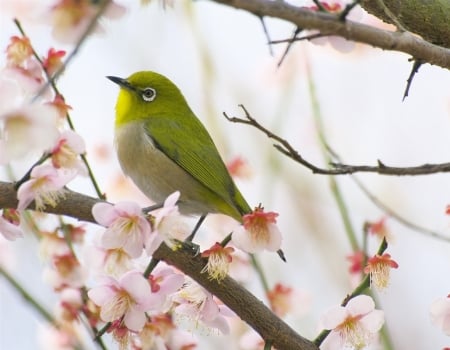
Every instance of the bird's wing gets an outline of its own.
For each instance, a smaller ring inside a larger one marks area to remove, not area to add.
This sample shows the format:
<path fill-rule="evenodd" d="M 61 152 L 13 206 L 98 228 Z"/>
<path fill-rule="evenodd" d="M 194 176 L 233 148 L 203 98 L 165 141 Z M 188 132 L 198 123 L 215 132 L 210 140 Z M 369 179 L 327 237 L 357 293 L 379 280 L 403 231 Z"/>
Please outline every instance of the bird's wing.
<path fill-rule="evenodd" d="M 231 206 L 236 208 L 240 206 L 235 200 L 238 191 L 235 186 L 221 157 L 209 134 L 201 123 L 194 115 L 190 116 L 180 115 L 180 122 L 171 117 L 153 115 L 146 121 L 145 128 L 148 135 L 152 140 L 156 147 L 187 172 L 192 175 L 195 179 L 215 193 Z M 187 143 L 185 140 L 186 136 L 191 137 Z M 189 120 L 184 120 L 184 118 L 189 118 Z"/>

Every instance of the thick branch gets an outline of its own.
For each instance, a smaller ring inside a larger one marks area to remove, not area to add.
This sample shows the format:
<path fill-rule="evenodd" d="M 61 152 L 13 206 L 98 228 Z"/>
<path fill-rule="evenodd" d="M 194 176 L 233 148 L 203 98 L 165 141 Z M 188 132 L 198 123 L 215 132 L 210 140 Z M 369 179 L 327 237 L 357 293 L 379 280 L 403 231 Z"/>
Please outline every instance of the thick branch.
<path fill-rule="evenodd" d="M 323 33 L 337 35 L 353 41 L 363 43 L 386 50 L 397 51 L 406 53 L 418 60 L 450 69 L 450 49 L 432 44 L 415 36 L 408 32 L 395 32 L 378 29 L 367 25 L 350 21 L 341 21 L 337 16 L 327 13 L 315 12 L 297 7 L 283 1 L 261 0 L 211 0 L 219 3 L 239 9 L 245 10 L 259 17 L 273 17 L 289 21 L 299 28 L 320 30 Z"/>
<path fill-rule="evenodd" d="M 191 277 L 216 296 L 229 307 L 244 321 L 257 331 L 265 341 L 272 341 L 272 345 L 279 350 L 288 350 L 292 349 L 305 350 L 319 350 L 312 342 L 302 337 L 274 314 L 259 300 L 235 281 L 228 277 L 219 283 L 209 279 L 207 273 L 201 273 L 206 261 L 199 256 L 194 257 L 189 253 L 182 250 L 173 251 L 163 244 L 154 254 L 153 258 L 165 261 Z M 55 208 L 47 207 L 44 212 L 74 217 L 82 221 L 95 222 L 91 213 L 92 206 L 100 200 L 75 192 L 68 190 L 65 197 Z M 15 208 L 17 205 L 16 192 L 12 183 L 0 182 L 0 208 Z"/>
<path fill-rule="evenodd" d="M 410 0 L 406 1 L 390 0 L 361 0 L 361 6 L 370 13 L 388 23 L 395 24 L 396 20 L 405 28 L 410 31 L 420 35 L 426 40 L 445 47 L 450 48 L 450 1 L 446 0 L 435 0 L 431 1 L 423 0 Z"/>

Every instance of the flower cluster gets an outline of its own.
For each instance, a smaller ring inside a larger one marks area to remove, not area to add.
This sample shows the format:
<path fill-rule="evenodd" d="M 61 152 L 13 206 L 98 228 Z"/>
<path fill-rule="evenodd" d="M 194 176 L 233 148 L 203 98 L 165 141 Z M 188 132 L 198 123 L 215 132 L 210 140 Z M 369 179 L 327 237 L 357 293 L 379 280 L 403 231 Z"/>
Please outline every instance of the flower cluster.
<path fill-rule="evenodd" d="M 381 328 L 384 322 L 384 311 L 376 310 L 374 301 L 371 297 L 364 295 L 359 295 L 350 300 L 345 306 L 337 306 L 330 309 L 324 314 L 321 321 L 324 328 L 332 331 L 322 344 L 320 350 L 345 349 L 363 349 L 373 341 L 376 334 Z"/>
<path fill-rule="evenodd" d="M 178 212 L 177 202 L 180 194 L 176 192 L 166 199 L 162 208 L 153 211 L 145 215 L 137 204 L 130 202 L 120 202 L 114 205 L 106 203 L 99 203 L 94 206 L 92 212 L 97 222 L 106 227 L 98 244 L 98 248 L 104 251 L 101 269 L 104 275 L 97 280 L 97 285 L 88 291 L 88 296 L 100 309 L 98 320 L 111 323 L 108 330 L 120 344 L 132 344 L 138 349 L 146 349 L 157 344 L 167 347 L 177 339 L 184 339 L 188 342 L 183 346 L 193 346 L 193 342 L 183 338 L 183 332 L 174 325 L 190 319 L 195 328 L 202 327 L 226 333 L 230 330 L 226 318 L 233 315 L 228 309 L 218 303 L 212 295 L 197 284 L 172 268 L 159 263 L 157 267 L 149 273 L 144 273 L 140 259 L 144 254 L 149 258 L 163 241 L 175 247 L 174 242 L 185 238 L 190 233 Z M 123 266 L 123 260 L 114 260 L 117 266 L 121 264 L 121 268 L 111 268 L 110 256 L 126 256 L 127 266 Z"/>

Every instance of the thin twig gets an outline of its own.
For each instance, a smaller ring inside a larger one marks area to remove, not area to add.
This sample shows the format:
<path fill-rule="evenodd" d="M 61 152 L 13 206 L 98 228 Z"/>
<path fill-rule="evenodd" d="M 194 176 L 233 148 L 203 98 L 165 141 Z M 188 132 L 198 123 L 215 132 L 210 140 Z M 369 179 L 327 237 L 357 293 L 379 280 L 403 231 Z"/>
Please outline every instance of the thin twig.
<path fill-rule="evenodd" d="M 346 5 L 346 6 L 343 11 L 339 13 L 339 18 L 341 21 L 345 21 L 348 15 L 354 7 L 355 7 L 359 4 L 361 0 L 356 0 L 351 3 Z"/>
<path fill-rule="evenodd" d="M 450 237 L 444 234 L 421 226 L 416 224 L 405 218 L 384 203 L 377 197 L 361 182 L 359 178 L 353 175 L 350 175 L 351 178 L 359 188 L 367 197 L 371 202 L 390 217 L 394 219 L 406 227 L 422 234 L 424 234 L 436 239 L 442 240 L 450 243 Z M 331 156 L 340 162 L 341 162 L 341 159 L 337 153 L 327 144 L 327 149 Z"/>
<path fill-rule="evenodd" d="M 368 45 L 386 50 L 403 52 L 426 63 L 437 65 L 444 68 L 450 68 L 450 49 L 442 46 L 432 44 L 408 32 L 397 32 L 380 29 L 369 25 L 347 20 L 343 22 L 336 15 L 321 11 L 312 11 L 306 8 L 293 5 L 286 1 L 258 0 L 210 0 L 215 2 L 246 11 L 260 17 L 260 16 L 277 18 L 291 23 L 296 27 L 302 28 L 306 30 L 317 30 L 321 32 L 332 32 L 334 35 L 342 37 L 350 41 L 364 43 Z"/>
<path fill-rule="evenodd" d="M 287 39 L 288 44 L 285 49 L 277 65 L 279 67 L 280 67 L 286 57 L 292 46 L 295 41 L 296 41 L 297 35 L 301 33 L 303 29 L 298 27 L 296 27 L 296 28 L 293 32 L 291 39 Z"/>
<path fill-rule="evenodd" d="M 63 64 L 50 78 L 47 82 L 38 92 L 34 98 L 35 99 L 39 98 L 48 87 L 48 86 L 53 84 L 59 77 L 72 60 L 77 54 L 79 50 L 95 27 L 99 19 L 103 14 L 108 6 L 112 0 L 104 0 L 99 3 L 98 10 L 78 40 L 75 46 L 71 52 L 67 57 Z"/>
<path fill-rule="evenodd" d="M 420 67 L 422 66 L 423 62 L 419 60 L 414 60 L 414 62 L 409 76 L 407 80 L 407 84 L 405 89 L 402 101 L 404 101 L 407 96 L 409 95 L 409 92 L 413 79 L 418 72 Z"/>
<path fill-rule="evenodd" d="M 315 39 L 328 36 L 331 34 L 321 33 L 316 33 L 312 34 L 306 35 L 299 37 L 285 39 L 275 40 L 271 41 L 271 44 L 292 43 L 293 42 L 309 40 Z"/>
<path fill-rule="evenodd" d="M 252 117 L 243 105 L 238 106 L 244 110 L 245 118 L 230 117 L 224 112 L 225 118 L 231 122 L 249 125 L 261 131 L 268 137 L 277 142 L 274 146 L 278 151 L 311 170 L 313 174 L 332 175 L 346 175 L 360 172 L 377 173 L 381 175 L 400 176 L 412 176 L 427 175 L 445 172 L 450 172 L 450 163 L 430 164 L 426 163 L 418 166 L 406 167 L 398 167 L 388 166 L 379 160 L 377 166 L 361 165 L 353 165 L 338 163 L 331 163 L 331 169 L 322 168 L 315 165 L 304 159 L 292 145 L 288 141 L 273 133 L 258 122 Z"/>
<path fill-rule="evenodd" d="M 264 33 L 268 44 L 269 52 L 269 53 L 272 57 L 274 54 L 272 46 L 272 42 L 264 17 L 259 17 L 262 27 L 263 27 L 263 31 Z"/>
<path fill-rule="evenodd" d="M 86 39 L 89 32 L 88 32 L 80 38 L 74 50 L 68 57 L 64 63 L 53 76 L 50 76 L 45 68 L 41 58 L 33 46 L 31 46 L 32 54 L 39 63 L 43 71 L 46 78 L 46 82 L 39 92 L 33 99 L 34 102 L 50 85 L 57 96 L 62 96 L 55 82 L 56 77 L 59 76 L 73 57 L 75 56 L 76 50 L 80 47 L 82 42 Z M 100 199 L 106 199 L 98 184 L 85 154 L 81 154 L 80 156 L 87 170 L 89 178 L 90 178 L 97 195 Z M 14 22 L 22 36 L 27 37 L 26 32 L 18 19 L 14 19 Z M 71 130 L 76 131 L 70 115 L 69 112 L 66 112 L 66 120 Z M 33 165 L 28 172 L 22 179 L 24 181 L 28 180 L 30 174 L 35 165 Z M 104 10 L 103 8 L 100 13 L 99 9 L 99 17 L 95 16 L 92 21 L 95 23 Z M 107 3 L 111 0 L 106 0 L 103 2 Z M 39 161 L 36 165 L 40 164 Z"/>

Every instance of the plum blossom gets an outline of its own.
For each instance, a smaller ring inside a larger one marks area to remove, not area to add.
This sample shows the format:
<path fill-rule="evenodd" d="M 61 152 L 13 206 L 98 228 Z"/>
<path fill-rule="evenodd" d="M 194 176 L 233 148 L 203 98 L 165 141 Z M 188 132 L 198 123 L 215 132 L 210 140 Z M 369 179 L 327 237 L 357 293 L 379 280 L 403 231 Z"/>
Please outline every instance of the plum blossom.
<path fill-rule="evenodd" d="M 66 241 L 64 237 L 58 235 L 57 231 L 53 231 L 49 232 L 43 231 L 41 233 L 41 237 L 39 243 L 39 254 L 42 259 L 50 259 L 54 256 L 58 256 L 70 254 L 70 248 Z"/>
<path fill-rule="evenodd" d="M 82 343 L 82 334 L 78 328 L 76 327 L 77 323 L 67 323 L 62 327 L 57 328 L 52 325 L 39 326 L 38 341 L 38 349 L 47 350 L 66 350 L 81 349 L 86 348 L 87 345 Z"/>
<path fill-rule="evenodd" d="M 227 164 L 227 168 L 229 172 L 233 177 L 237 178 L 248 179 L 252 177 L 252 170 L 248 164 L 242 157 L 238 156 L 230 160 Z"/>
<path fill-rule="evenodd" d="M 216 242 L 211 248 L 202 252 L 201 256 L 204 258 L 208 258 L 208 262 L 202 270 L 201 273 L 207 272 L 210 279 L 215 279 L 220 282 L 222 280 L 228 275 L 229 268 L 232 261 L 232 254 L 234 251 L 234 247 L 223 247 L 220 243 Z"/>
<path fill-rule="evenodd" d="M 366 295 L 358 295 L 349 301 L 346 306 L 336 306 L 327 311 L 322 317 L 321 322 L 324 328 L 331 331 L 320 347 L 321 350 L 340 350 L 346 347 L 357 349 L 361 349 L 370 344 L 373 339 L 375 334 L 380 330 L 384 322 L 384 315 L 383 311 L 375 309 L 375 304 L 372 298 Z"/>
<path fill-rule="evenodd" d="M 88 274 L 87 269 L 82 266 L 72 252 L 67 252 L 69 253 L 51 256 L 51 266 L 43 270 L 43 279 L 57 291 L 68 287 L 81 288 L 84 284 Z"/>
<path fill-rule="evenodd" d="M 234 315 L 232 311 L 223 305 L 218 305 L 215 301 L 212 294 L 191 279 L 187 279 L 184 285 L 178 292 L 173 295 L 173 301 L 179 304 L 174 309 L 176 316 L 194 321 L 195 327 L 204 326 L 218 330 L 224 334 L 228 334 L 230 330 L 229 325 L 225 317 L 225 316 L 230 317 Z"/>
<path fill-rule="evenodd" d="M 48 15 L 50 18 L 52 29 L 52 34 L 55 39 L 60 42 L 69 44 L 77 42 L 83 34 L 99 10 L 99 2 L 94 2 L 87 0 L 59 0 L 56 4 L 51 7 Z M 104 12 L 105 17 L 113 19 L 122 16 L 126 9 L 112 0 Z M 101 28 L 96 28 L 97 32 L 101 31 Z"/>
<path fill-rule="evenodd" d="M 47 55 L 44 59 L 42 63 L 43 68 L 49 76 L 51 76 L 62 67 L 63 63 L 62 61 L 62 57 L 64 57 L 66 53 L 64 50 L 57 50 L 51 47 L 48 51 Z"/>
<path fill-rule="evenodd" d="M 133 349 L 138 350 L 143 350 L 147 349 L 156 350 L 177 349 L 184 350 L 188 350 L 196 348 L 196 345 L 190 333 L 181 330 L 176 327 L 170 315 L 168 313 L 152 315 L 145 325 L 141 332 L 134 337 L 132 341 Z"/>
<path fill-rule="evenodd" d="M 10 210 L 6 209 L 5 209 L 2 216 L 0 216 L 0 235 L 1 235 L 8 240 L 12 241 L 23 236 L 22 230 L 18 227 L 18 221 L 17 223 L 13 220 L 9 220 L 7 215 Z"/>
<path fill-rule="evenodd" d="M 100 307 L 100 317 L 105 322 L 112 322 L 120 320 L 123 325 L 130 330 L 137 332 L 141 331 L 145 324 L 147 319 L 145 313 L 153 302 L 151 290 L 149 284 L 139 271 L 135 270 L 131 270 L 123 275 L 119 280 L 105 276 L 102 280 L 100 285 L 89 290 L 88 295 L 93 302 Z"/>
<path fill-rule="evenodd" d="M 12 36 L 10 39 L 10 42 L 6 49 L 6 53 L 7 63 L 8 66 L 20 66 L 24 65 L 26 61 L 32 57 L 33 51 L 29 38 L 27 37 Z"/>
<path fill-rule="evenodd" d="M 386 224 L 387 218 L 383 217 L 377 221 L 374 222 L 370 222 L 366 224 L 367 226 L 368 232 L 374 236 L 378 236 L 380 240 L 385 239 L 386 239 L 387 242 L 392 243 L 394 240 L 394 238 L 387 226 Z"/>
<path fill-rule="evenodd" d="M 78 134 L 71 130 L 65 130 L 60 134 L 56 143 L 50 151 L 52 163 L 55 168 L 64 168 L 77 170 L 80 174 L 86 174 L 86 169 L 84 165 L 79 156 L 85 153 L 86 148 L 84 141 Z"/>
<path fill-rule="evenodd" d="M 369 259 L 367 265 L 364 269 L 365 274 L 370 274 L 370 281 L 372 285 L 381 290 L 386 288 L 388 286 L 390 274 L 390 270 L 393 268 L 398 268 L 398 264 L 391 258 L 390 254 L 384 253 L 386 254 L 380 255 L 377 254 Z"/>
<path fill-rule="evenodd" d="M 234 232 L 232 238 L 232 242 L 239 248 L 250 253 L 255 253 L 265 249 L 271 251 L 278 251 L 280 248 L 282 239 L 281 234 L 276 224 L 276 218 L 278 214 L 274 212 L 264 212 L 264 208 L 258 207 L 251 213 L 243 216 L 243 225 L 239 226 Z"/>
<path fill-rule="evenodd" d="M 134 267 L 133 258 L 121 248 L 111 249 L 107 249 L 102 246 L 100 237 L 98 240 L 96 239 L 93 245 L 87 246 L 85 248 L 84 255 L 84 259 L 90 267 L 90 270 L 94 276 L 107 274 L 114 277 L 119 277 Z"/>
<path fill-rule="evenodd" d="M 0 121 L 3 125 L 0 140 L 0 160 L 5 163 L 11 160 L 23 157 L 30 153 L 30 151 L 37 152 L 42 152 L 50 148 L 56 141 L 58 137 L 57 122 L 58 117 L 56 108 L 48 105 L 30 105 L 11 109 L 0 114 Z"/>
<path fill-rule="evenodd" d="M 278 282 L 272 289 L 267 292 L 267 296 L 271 309 L 274 313 L 280 317 L 285 317 L 288 313 L 292 313 L 298 316 L 304 315 L 309 309 L 311 305 L 311 295 L 304 291 L 290 287 L 284 285 Z"/>
<path fill-rule="evenodd" d="M 78 319 L 78 314 L 80 310 L 83 306 L 83 299 L 82 294 L 80 289 L 76 288 L 64 288 L 60 294 L 60 300 L 57 306 L 56 315 L 58 315 L 58 319 L 63 320 L 67 322 L 71 322 Z"/>
<path fill-rule="evenodd" d="M 432 323 L 437 327 L 443 331 L 446 335 L 450 336 L 450 294 L 448 297 L 436 299 L 431 305 L 430 308 L 430 315 Z"/>
<path fill-rule="evenodd" d="M 364 252 L 360 250 L 352 253 L 346 256 L 346 260 L 350 263 L 348 270 L 350 279 L 350 283 L 352 287 L 356 287 L 361 281 L 363 276 L 363 272 L 364 264 L 366 257 Z"/>
<path fill-rule="evenodd" d="M 158 265 L 150 275 L 148 279 L 150 284 L 153 300 L 151 307 L 152 311 L 166 312 L 170 308 L 171 304 L 169 296 L 179 290 L 183 285 L 185 279 L 183 274 L 177 273 L 173 268 L 166 266 Z"/>
<path fill-rule="evenodd" d="M 66 117 L 68 112 L 73 108 L 65 102 L 64 97 L 58 94 L 54 97 L 53 101 L 45 103 L 48 105 L 52 106 L 57 110 L 58 116 L 61 120 L 62 119 Z"/>
<path fill-rule="evenodd" d="M 354 42 L 349 41 L 344 38 L 338 36 L 330 35 L 327 36 L 311 39 L 311 43 L 322 46 L 328 43 L 336 50 L 345 53 L 352 51 L 355 46 Z M 345 3 L 340 0 L 334 0 L 330 1 L 320 1 L 321 4 L 329 13 L 338 14 L 345 8 Z M 347 18 L 354 21 L 359 21 L 362 17 L 363 13 L 359 7 L 355 7 L 348 15 Z M 308 7 L 311 11 L 319 11 L 318 5 L 313 5 Z M 308 34 L 312 35 L 319 32 L 311 30 Z"/>
<path fill-rule="evenodd" d="M 151 232 L 150 224 L 144 215 L 139 205 L 133 202 L 120 202 L 114 205 L 107 203 L 99 203 L 95 204 L 92 210 L 93 215 L 96 221 L 107 228 L 102 236 L 101 243 L 104 248 L 109 249 L 113 249 L 122 248 L 131 258 L 137 258 L 142 254 L 144 243 L 148 238 Z"/>
<path fill-rule="evenodd" d="M 188 225 L 182 220 L 176 204 L 181 193 L 177 191 L 167 197 L 162 208 L 157 211 L 154 218 L 153 228 L 154 228 L 153 232 L 146 243 L 146 250 L 148 255 L 152 255 L 155 250 L 159 247 L 162 242 L 165 242 L 169 247 L 173 248 L 178 244 L 177 242 L 185 239 L 190 233 Z"/>
<path fill-rule="evenodd" d="M 76 176 L 76 172 L 72 171 L 65 171 L 56 169 L 52 166 L 47 164 L 43 164 L 34 167 L 30 175 L 30 179 L 22 184 L 17 191 L 18 205 L 17 210 L 25 210 L 34 199 L 36 210 L 43 210 L 47 204 L 48 205 L 55 207 L 60 199 L 63 197 L 65 193 L 64 186 Z"/>

